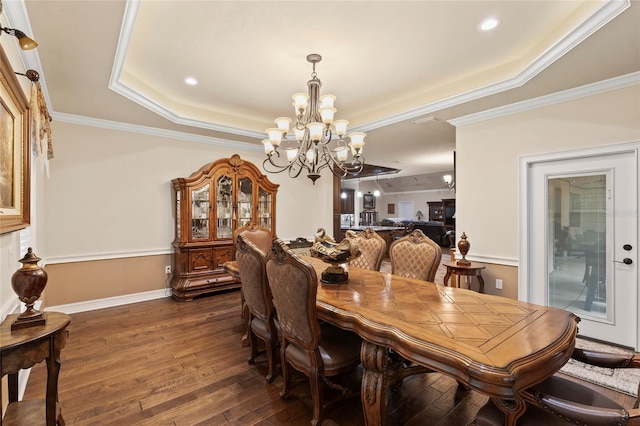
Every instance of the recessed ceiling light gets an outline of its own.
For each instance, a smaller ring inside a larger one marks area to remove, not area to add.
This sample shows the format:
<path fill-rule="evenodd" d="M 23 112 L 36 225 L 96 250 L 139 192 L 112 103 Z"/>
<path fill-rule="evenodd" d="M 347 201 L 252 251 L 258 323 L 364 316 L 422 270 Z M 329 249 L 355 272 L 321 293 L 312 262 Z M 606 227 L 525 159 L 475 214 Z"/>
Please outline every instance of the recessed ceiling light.
<path fill-rule="evenodd" d="M 198 81 L 193 77 L 189 77 L 185 78 L 185 83 L 189 85 L 194 86 L 198 84 Z"/>
<path fill-rule="evenodd" d="M 499 18 L 495 17 L 489 17 L 482 21 L 478 27 L 479 31 L 489 31 L 495 28 L 499 25 L 500 25 L 501 21 Z"/>

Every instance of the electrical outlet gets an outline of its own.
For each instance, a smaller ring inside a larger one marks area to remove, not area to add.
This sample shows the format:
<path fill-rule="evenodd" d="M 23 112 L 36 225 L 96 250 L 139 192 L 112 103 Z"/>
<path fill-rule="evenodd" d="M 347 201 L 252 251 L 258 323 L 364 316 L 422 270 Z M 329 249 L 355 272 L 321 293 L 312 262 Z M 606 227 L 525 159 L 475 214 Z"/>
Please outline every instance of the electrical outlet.
<path fill-rule="evenodd" d="M 501 279 L 496 279 L 495 284 L 495 288 L 498 289 L 502 289 L 503 287 L 503 283 Z"/>
<path fill-rule="evenodd" d="M 172 269 L 170 265 L 166 265 L 168 266 L 165 266 L 165 274 L 170 274 L 172 273 Z"/>

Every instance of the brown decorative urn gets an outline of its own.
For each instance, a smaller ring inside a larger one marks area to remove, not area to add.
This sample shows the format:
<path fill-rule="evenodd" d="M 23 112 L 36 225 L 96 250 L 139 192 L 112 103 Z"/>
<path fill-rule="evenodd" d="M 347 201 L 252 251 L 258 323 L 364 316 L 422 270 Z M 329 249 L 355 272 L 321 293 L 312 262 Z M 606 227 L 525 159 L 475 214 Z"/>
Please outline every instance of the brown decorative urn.
<path fill-rule="evenodd" d="M 23 258 L 18 261 L 24 265 L 12 275 L 11 282 L 13 290 L 18 296 L 19 300 L 26 304 L 26 310 L 18 316 L 11 326 L 12 330 L 45 324 L 45 314 L 33 308 L 35 303 L 39 298 L 46 285 L 48 277 L 46 271 L 37 264 L 41 259 L 34 254 L 31 247 L 27 252 Z"/>
<path fill-rule="evenodd" d="M 458 248 L 463 258 L 455 262 L 459 265 L 470 265 L 471 263 L 470 261 L 466 259 L 466 255 L 468 252 L 470 248 L 470 244 L 465 233 L 466 232 L 463 232 L 460 240 L 458 243 Z"/>

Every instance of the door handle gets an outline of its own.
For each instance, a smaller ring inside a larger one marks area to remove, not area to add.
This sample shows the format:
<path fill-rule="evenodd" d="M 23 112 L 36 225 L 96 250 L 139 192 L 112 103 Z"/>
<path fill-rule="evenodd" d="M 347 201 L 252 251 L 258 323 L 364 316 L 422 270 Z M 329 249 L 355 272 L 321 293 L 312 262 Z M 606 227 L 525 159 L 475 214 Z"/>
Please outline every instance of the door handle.
<path fill-rule="evenodd" d="M 633 260 L 629 258 L 625 258 L 621 261 L 613 261 L 617 263 L 622 263 L 627 265 L 631 265 L 633 262 Z"/>

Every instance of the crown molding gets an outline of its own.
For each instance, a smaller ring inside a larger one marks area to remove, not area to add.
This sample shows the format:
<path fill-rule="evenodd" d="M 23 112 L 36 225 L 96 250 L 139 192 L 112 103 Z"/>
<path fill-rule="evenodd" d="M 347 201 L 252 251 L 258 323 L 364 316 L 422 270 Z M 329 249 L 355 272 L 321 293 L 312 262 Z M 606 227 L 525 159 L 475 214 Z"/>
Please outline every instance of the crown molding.
<path fill-rule="evenodd" d="M 441 110 L 522 86 L 531 79 L 625 10 L 631 5 L 630 0 L 610 0 L 584 22 L 557 43 L 542 54 L 514 78 L 482 87 L 401 113 L 388 116 L 353 128 L 352 131 L 368 131 L 403 121 L 434 113 Z M 110 89 L 177 124 L 213 130 L 262 140 L 263 133 L 188 118 L 177 115 L 150 99 L 138 93 L 119 82 L 127 50 L 135 25 L 141 0 L 127 0 L 109 84 Z M 24 0 L 18 1 L 7 1 L 3 3 L 4 11 L 10 24 L 20 28 L 25 32 L 32 33 Z M 29 51 L 21 51 L 26 68 L 43 70 L 36 49 Z M 48 93 L 44 73 L 40 73 L 40 81 L 45 98 L 52 111 L 53 106 Z M 218 144 L 222 139 L 193 136 L 198 142 Z M 119 130 L 138 131 L 144 126 L 123 125 Z M 84 124 L 105 127 L 99 123 L 105 120 L 93 121 L 87 118 Z M 167 131 L 168 137 L 176 137 L 171 135 L 189 135 L 185 133 Z M 69 114 L 51 112 L 53 117 L 69 117 Z M 448 122 L 463 123 L 466 116 Z M 225 141 L 221 146 L 231 142 L 235 148 L 239 142 Z M 162 135 L 155 132 L 165 133 L 156 128 L 151 134 Z"/>
<path fill-rule="evenodd" d="M 413 109 L 402 113 L 396 114 L 355 127 L 352 131 L 368 131 L 439 111 L 444 109 L 519 87 L 541 72 L 592 34 L 625 10 L 630 6 L 630 0 L 611 0 L 606 3 L 585 21 L 529 64 L 525 69 L 513 78 L 500 82 L 492 84 Z M 176 123 L 262 139 L 263 133 L 249 131 L 179 116 L 132 89 L 119 82 L 126 55 L 127 49 L 135 26 L 137 15 L 140 5 L 140 1 L 128 1 L 126 6 L 109 87 L 116 92 L 141 105 Z"/>
<path fill-rule="evenodd" d="M 452 107 L 519 87 L 523 85 L 571 50 L 630 6 L 630 0 L 611 0 L 570 33 L 538 57 L 514 78 L 488 85 L 398 114 L 393 115 L 357 127 L 352 131 L 368 131 L 418 117 L 435 113 L 443 109 Z"/>
<path fill-rule="evenodd" d="M 148 135 L 175 139 L 224 147 L 238 148 L 250 151 L 263 152 L 262 146 L 245 142 L 231 140 L 188 133 L 126 123 L 62 113 L 53 112 L 51 117 L 57 121 L 107 129 Z"/>
<path fill-rule="evenodd" d="M 618 89 L 640 84 L 640 72 L 633 73 L 586 85 L 519 102 L 456 118 L 447 122 L 457 127 L 501 117 L 538 108 L 569 101 L 583 97 L 590 96 Z"/>
<path fill-rule="evenodd" d="M 128 48 L 134 30 L 141 1 L 127 1 L 124 14 L 115 56 L 110 79 L 108 87 L 115 92 L 174 123 L 213 130 L 252 138 L 263 139 L 264 133 L 253 131 L 227 126 L 219 125 L 211 122 L 184 117 L 177 114 L 155 101 L 120 82 Z"/>

